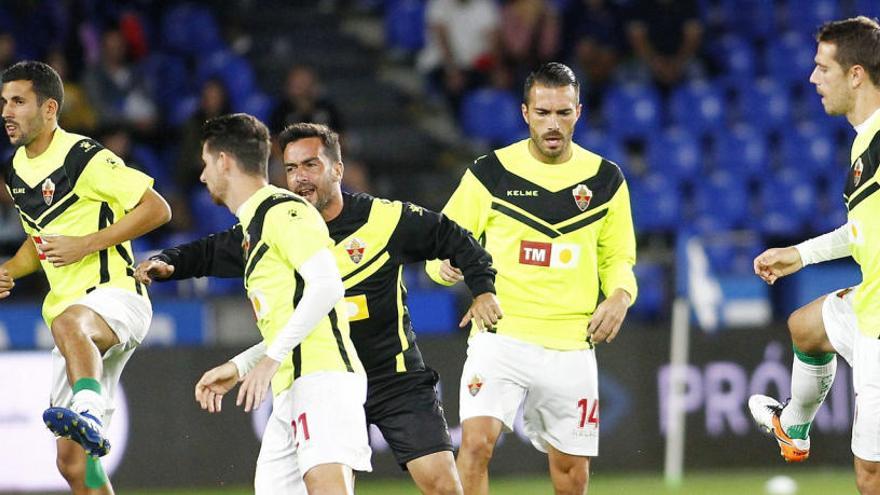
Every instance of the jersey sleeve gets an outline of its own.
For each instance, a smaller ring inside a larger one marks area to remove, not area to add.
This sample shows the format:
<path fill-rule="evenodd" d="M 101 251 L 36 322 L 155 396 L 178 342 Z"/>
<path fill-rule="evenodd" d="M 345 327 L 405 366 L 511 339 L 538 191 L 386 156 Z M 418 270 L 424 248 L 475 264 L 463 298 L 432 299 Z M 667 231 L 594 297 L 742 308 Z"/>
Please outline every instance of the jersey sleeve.
<path fill-rule="evenodd" d="M 263 239 L 275 249 L 283 259 L 296 269 L 322 249 L 331 248 L 333 244 L 325 223 L 318 213 L 309 206 L 296 202 L 285 202 L 271 208 L 267 213 L 263 228 Z"/>
<path fill-rule="evenodd" d="M 469 232 L 443 214 L 432 211 L 410 203 L 404 203 L 399 224 L 394 234 L 393 244 L 399 248 L 403 263 L 439 259 L 450 259 L 452 265 L 462 270 L 465 282 L 474 296 L 488 292 L 495 293 L 494 284 L 495 274 L 491 256 L 473 237 Z"/>
<path fill-rule="evenodd" d="M 148 188 L 152 187 L 153 179 L 140 171 L 127 167 L 121 159 L 108 150 L 104 149 L 95 154 L 87 164 L 77 182 L 74 190 L 79 197 L 90 199 L 97 201 L 120 204 L 125 211 L 133 209 L 139 202 Z"/>
<path fill-rule="evenodd" d="M 243 236 L 242 226 L 238 224 L 227 231 L 216 233 L 189 243 L 176 246 L 164 250 L 153 258 L 164 262 L 174 267 L 174 272 L 168 280 L 180 280 L 196 277 L 213 276 L 227 278 L 242 277 L 245 267 L 242 248 Z"/>
<path fill-rule="evenodd" d="M 459 185 L 453 193 L 442 212 L 461 227 L 471 232 L 475 239 L 480 239 L 486 227 L 492 198 L 491 193 L 481 181 L 476 177 L 472 171 L 467 170 L 461 180 Z M 439 274 L 441 262 L 440 260 L 434 260 L 426 263 L 426 270 L 429 277 L 437 283 L 443 285 L 451 285 L 447 282 L 443 281 Z"/>
<path fill-rule="evenodd" d="M 626 182 L 622 182 L 609 204 L 608 215 L 599 235 L 597 252 L 598 256 L 599 277 L 603 294 L 610 295 L 617 287 L 625 290 L 631 295 L 631 303 L 635 302 L 637 295 L 637 285 L 633 269 L 636 258 L 636 244 L 631 212 L 629 194 Z"/>

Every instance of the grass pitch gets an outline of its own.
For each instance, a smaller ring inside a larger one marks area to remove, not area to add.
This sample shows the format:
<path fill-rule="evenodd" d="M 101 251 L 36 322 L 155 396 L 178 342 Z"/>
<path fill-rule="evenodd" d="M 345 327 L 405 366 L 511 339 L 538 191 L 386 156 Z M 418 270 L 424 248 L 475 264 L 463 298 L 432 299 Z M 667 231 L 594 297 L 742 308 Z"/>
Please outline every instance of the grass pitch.
<path fill-rule="evenodd" d="M 771 471 L 725 471 L 688 473 L 680 487 L 667 487 L 660 475 L 650 474 L 593 474 L 590 485 L 589 495 L 740 495 L 744 494 L 755 495 L 767 494 L 766 485 L 769 479 L 778 475 L 789 475 L 797 485 L 796 495 L 820 495 L 856 493 L 853 470 L 793 469 L 782 468 Z M 552 493 L 552 487 L 547 479 L 541 478 L 499 478 L 491 482 L 491 493 L 502 495 L 531 495 Z M 358 482 L 356 491 L 358 495 L 407 495 L 419 493 L 410 480 L 374 480 L 366 479 Z M 250 487 L 206 487 L 202 489 L 125 491 L 132 495 L 243 495 L 253 493 Z"/>

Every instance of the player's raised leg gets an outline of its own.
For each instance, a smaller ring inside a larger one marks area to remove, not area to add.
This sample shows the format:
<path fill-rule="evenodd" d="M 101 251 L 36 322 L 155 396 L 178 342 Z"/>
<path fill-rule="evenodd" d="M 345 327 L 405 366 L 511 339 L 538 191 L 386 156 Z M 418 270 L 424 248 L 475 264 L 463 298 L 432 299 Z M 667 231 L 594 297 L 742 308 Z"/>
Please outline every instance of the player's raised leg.
<path fill-rule="evenodd" d="M 783 458 L 788 462 L 803 462 L 809 455 L 810 446 L 809 435 L 810 427 L 833 382 L 837 364 L 835 351 L 826 332 L 823 311 L 828 313 L 828 319 L 839 319 L 846 309 L 837 307 L 844 303 L 845 292 L 821 297 L 795 311 L 788 320 L 795 357 L 792 366 L 791 398 L 785 405 L 773 398 L 761 395 L 753 395 L 749 401 L 749 408 L 758 426 L 777 440 Z"/>
<path fill-rule="evenodd" d="M 73 392 L 72 401 L 69 408 L 66 404 L 55 404 L 44 412 L 44 420 L 51 431 L 61 437 L 69 438 L 83 447 L 88 455 L 102 456 L 109 452 L 109 444 L 103 435 L 103 418 L 106 406 L 102 391 L 101 379 L 103 372 L 102 355 L 111 347 L 119 343 L 118 338 L 101 316 L 91 309 L 81 305 L 72 305 L 53 320 L 51 330 L 58 349 L 66 364 L 66 375 Z"/>

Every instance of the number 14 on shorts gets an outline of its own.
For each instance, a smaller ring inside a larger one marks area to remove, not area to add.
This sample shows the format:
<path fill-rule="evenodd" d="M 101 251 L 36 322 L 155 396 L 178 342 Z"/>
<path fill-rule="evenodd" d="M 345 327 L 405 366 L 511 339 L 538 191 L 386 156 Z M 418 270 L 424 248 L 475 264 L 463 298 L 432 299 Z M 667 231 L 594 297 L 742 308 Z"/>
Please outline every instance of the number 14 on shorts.
<path fill-rule="evenodd" d="M 591 400 L 586 398 L 582 398 L 576 403 L 579 411 L 579 417 L 578 428 L 584 428 L 588 426 L 596 429 L 599 425 L 599 403 L 598 399 Z"/>

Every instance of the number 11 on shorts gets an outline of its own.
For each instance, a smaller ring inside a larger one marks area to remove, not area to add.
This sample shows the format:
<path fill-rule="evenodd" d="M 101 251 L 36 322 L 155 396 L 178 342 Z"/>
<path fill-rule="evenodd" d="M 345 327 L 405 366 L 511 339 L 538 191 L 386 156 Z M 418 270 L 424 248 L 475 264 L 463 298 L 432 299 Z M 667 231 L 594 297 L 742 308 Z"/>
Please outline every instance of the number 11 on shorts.
<path fill-rule="evenodd" d="M 585 398 L 578 400 L 577 406 L 580 412 L 580 419 L 578 427 L 583 428 L 588 424 L 594 427 L 598 427 L 599 423 L 599 403 L 598 399 L 592 400 Z"/>

